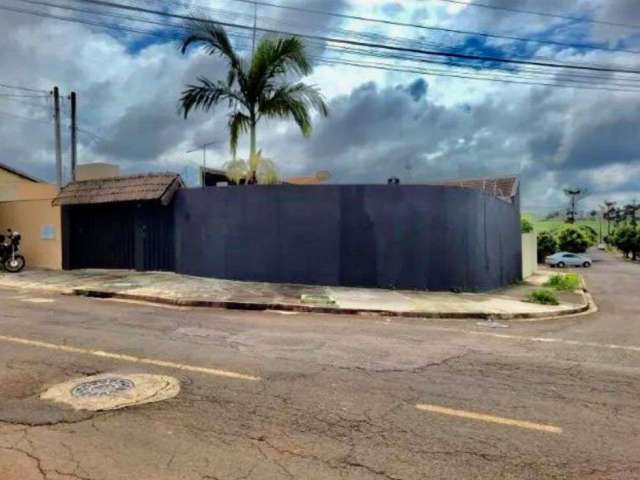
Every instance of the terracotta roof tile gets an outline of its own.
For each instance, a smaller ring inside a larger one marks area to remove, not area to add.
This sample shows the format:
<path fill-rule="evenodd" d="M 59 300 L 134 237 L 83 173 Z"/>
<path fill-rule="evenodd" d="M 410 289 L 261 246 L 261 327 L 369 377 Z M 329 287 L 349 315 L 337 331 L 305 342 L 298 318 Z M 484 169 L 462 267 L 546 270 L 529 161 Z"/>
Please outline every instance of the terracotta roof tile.
<path fill-rule="evenodd" d="M 511 176 L 506 177 L 486 178 L 476 178 L 449 180 L 437 183 L 439 185 L 454 186 L 479 190 L 489 193 L 501 198 L 510 199 L 516 194 L 518 186 L 518 181 L 517 177 Z"/>
<path fill-rule="evenodd" d="M 181 177 L 174 173 L 153 174 L 126 176 L 79 181 L 71 183 L 62 188 L 58 196 L 53 201 L 53 205 L 68 205 L 105 203 L 131 201 L 159 200 L 165 205 L 170 202 L 176 190 L 184 186 Z"/>
<path fill-rule="evenodd" d="M 290 177 L 285 180 L 284 183 L 294 185 L 319 185 L 323 183 L 323 180 L 315 176 L 298 176 L 296 177 Z"/>

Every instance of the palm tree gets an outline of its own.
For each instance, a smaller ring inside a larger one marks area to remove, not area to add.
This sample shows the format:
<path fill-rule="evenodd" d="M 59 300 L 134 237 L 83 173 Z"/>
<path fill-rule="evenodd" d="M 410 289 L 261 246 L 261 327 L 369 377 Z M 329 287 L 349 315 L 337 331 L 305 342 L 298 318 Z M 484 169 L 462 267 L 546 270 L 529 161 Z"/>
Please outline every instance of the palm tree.
<path fill-rule="evenodd" d="M 230 147 L 234 160 L 240 134 L 250 132 L 250 164 L 257 164 L 252 160 L 257 158 L 256 129 L 258 122 L 264 118 L 294 119 L 304 136 L 309 136 L 312 130 L 310 112 L 311 107 L 326 117 L 328 110 L 324 98 L 316 87 L 300 82 L 290 82 L 291 75 L 303 76 L 310 74 L 313 68 L 306 54 L 303 42 L 296 37 L 262 39 L 257 46 L 249 63 L 241 58 L 233 47 L 225 30 L 214 22 L 196 24 L 183 40 L 181 50 L 184 55 L 191 45 L 201 46 L 209 55 L 217 54 L 227 60 L 229 68 L 225 80 L 215 80 L 199 77 L 197 84 L 187 85 L 180 98 L 180 106 L 185 118 L 194 109 L 207 111 L 222 102 L 227 102 L 231 110 L 228 122 L 230 134 Z M 255 183 L 257 179 L 255 168 L 250 174 L 249 183 Z"/>

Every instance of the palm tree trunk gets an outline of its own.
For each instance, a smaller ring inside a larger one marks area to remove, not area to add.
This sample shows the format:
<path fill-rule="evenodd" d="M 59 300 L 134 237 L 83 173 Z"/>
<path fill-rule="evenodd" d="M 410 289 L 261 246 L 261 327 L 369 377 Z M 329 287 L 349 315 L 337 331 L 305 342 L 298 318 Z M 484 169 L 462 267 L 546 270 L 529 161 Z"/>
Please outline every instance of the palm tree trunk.
<path fill-rule="evenodd" d="M 250 129 L 250 152 L 251 158 L 256 155 L 257 151 L 256 142 L 256 123 L 252 122 Z"/>
<path fill-rule="evenodd" d="M 250 130 L 250 154 L 249 161 L 250 165 L 253 163 L 254 159 L 257 154 L 256 137 L 256 122 L 252 115 Z M 256 169 L 252 169 L 250 178 L 249 183 L 253 184 L 257 184 L 257 174 Z"/>

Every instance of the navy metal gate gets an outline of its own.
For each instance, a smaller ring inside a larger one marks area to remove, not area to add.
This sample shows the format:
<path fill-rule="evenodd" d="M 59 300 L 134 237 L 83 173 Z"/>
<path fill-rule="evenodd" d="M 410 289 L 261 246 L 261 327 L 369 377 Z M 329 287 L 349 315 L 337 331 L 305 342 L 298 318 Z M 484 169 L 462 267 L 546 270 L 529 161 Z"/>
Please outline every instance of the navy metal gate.
<path fill-rule="evenodd" d="M 174 270 L 174 260 L 173 217 L 172 206 L 163 206 L 158 202 L 125 202 L 83 205 L 62 206 L 63 226 L 63 265 L 65 269 L 96 268 L 107 268 L 149 270 Z"/>

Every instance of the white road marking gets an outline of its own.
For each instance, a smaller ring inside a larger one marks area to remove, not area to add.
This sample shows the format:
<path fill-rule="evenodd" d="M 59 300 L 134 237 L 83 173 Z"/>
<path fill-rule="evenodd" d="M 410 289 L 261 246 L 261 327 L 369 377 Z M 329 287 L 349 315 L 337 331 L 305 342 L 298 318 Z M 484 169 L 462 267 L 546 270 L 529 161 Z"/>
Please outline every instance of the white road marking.
<path fill-rule="evenodd" d="M 35 303 L 54 303 L 55 301 L 54 299 L 46 298 L 21 298 L 20 300 L 24 302 Z"/>
<path fill-rule="evenodd" d="M 60 345 L 51 343 L 10 336 L 0 335 L 0 341 L 42 348 L 70 353 L 82 354 L 134 363 L 144 364 L 212 375 L 235 379 L 251 381 L 262 381 L 261 377 L 213 368 L 202 367 L 185 364 L 176 363 L 168 361 L 139 357 L 96 350 L 92 350 L 64 345 Z"/>
<path fill-rule="evenodd" d="M 526 429 L 540 431 L 548 433 L 562 433 L 562 428 L 552 425 L 538 423 L 495 416 L 486 414 L 455 409 L 436 405 L 426 404 L 416 404 L 416 410 L 424 411 L 469 419 L 474 420 L 510 426 Z"/>
<path fill-rule="evenodd" d="M 583 346 L 596 348 L 622 350 L 640 352 L 640 346 L 633 346 L 614 344 L 592 342 L 548 337 L 533 337 L 509 334 L 505 334 L 483 331 L 459 329 L 444 327 L 428 327 L 432 329 L 441 331 L 461 333 L 472 335 L 476 335 L 522 341 L 526 341 L 544 343 L 552 343 L 568 345 Z"/>
<path fill-rule="evenodd" d="M 499 338 L 530 341 L 544 343 L 558 343 L 568 345 L 585 346 L 597 348 L 612 349 L 640 352 L 640 346 L 630 346 L 615 344 L 606 344 L 594 342 L 589 342 L 557 338 L 543 337 L 531 337 L 515 335 L 494 333 L 488 332 L 470 331 L 471 334 L 493 336 Z"/>

